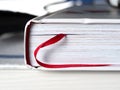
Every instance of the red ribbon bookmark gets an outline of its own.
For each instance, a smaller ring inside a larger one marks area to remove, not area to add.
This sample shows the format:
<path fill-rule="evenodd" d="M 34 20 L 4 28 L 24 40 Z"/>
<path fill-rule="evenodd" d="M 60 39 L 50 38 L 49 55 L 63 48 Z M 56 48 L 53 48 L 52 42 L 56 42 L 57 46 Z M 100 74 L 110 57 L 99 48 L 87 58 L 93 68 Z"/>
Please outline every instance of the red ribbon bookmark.
<path fill-rule="evenodd" d="M 36 60 L 37 63 L 41 66 L 48 68 L 64 68 L 77 67 L 96 67 L 107 66 L 111 66 L 111 64 L 50 64 L 44 63 L 37 59 L 37 56 L 38 52 L 40 49 L 45 47 L 56 43 L 62 39 L 67 35 L 65 34 L 57 34 L 57 35 L 44 42 L 37 47 L 34 52 L 34 56 Z"/>

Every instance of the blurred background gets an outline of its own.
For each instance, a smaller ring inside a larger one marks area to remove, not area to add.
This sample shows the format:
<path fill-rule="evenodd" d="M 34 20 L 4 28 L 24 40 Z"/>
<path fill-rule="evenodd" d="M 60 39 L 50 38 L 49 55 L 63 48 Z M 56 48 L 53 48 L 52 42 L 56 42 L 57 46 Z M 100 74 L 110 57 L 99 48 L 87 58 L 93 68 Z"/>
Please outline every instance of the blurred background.
<path fill-rule="evenodd" d="M 27 22 L 31 19 L 35 17 L 44 15 L 48 13 L 48 12 L 52 12 L 69 7 L 73 5 L 79 5 L 77 6 L 89 4 L 95 5 L 93 4 L 106 4 L 106 0 L 0 0 L 0 67 L 12 65 L 24 65 L 24 29 Z M 119 6 L 118 3 L 119 0 L 110 0 L 109 4 L 110 4 L 117 7 Z M 42 7 L 46 6 L 46 8 L 45 9 Z M 49 9 L 47 8 L 49 5 Z M 62 3 L 62 7 L 61 5 Z"/>

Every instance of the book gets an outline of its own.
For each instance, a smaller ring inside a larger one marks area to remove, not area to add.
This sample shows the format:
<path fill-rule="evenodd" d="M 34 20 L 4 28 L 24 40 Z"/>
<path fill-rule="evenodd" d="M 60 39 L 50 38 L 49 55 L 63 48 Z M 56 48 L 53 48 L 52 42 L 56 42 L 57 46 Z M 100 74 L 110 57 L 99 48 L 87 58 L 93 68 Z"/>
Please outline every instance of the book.
<path fill-rule="evenodd" d="M 110 7 L 106 5 L 100 5 L 94 6 L 88 5 L 82 6 L 75 6 L 62 10 L 52 13 L 52 14 L 41 17 L 35 17 L 37 18 L 31 20 L 26 24 L 25 41 L 25 48 L 26 64 L 33 67 L 38 67 L 42 69 L 53 70 L 120 70 L 120 34 L 120 27 L 119 10 Z"/>
<path fill-rule="evenodd" d="M 119 20 L 120 16 L 119 9 L 113 8 L 107 5 L 83 5 L 81 6 L 76 6 L 62 10 L 55 13 L 41 20 L 44 24 L 44 22 L 47 23 L 120 23 L 120 18 Z M 37 20 L 38 19 L 39 21 L 39 18 L 35 19 Z"/>

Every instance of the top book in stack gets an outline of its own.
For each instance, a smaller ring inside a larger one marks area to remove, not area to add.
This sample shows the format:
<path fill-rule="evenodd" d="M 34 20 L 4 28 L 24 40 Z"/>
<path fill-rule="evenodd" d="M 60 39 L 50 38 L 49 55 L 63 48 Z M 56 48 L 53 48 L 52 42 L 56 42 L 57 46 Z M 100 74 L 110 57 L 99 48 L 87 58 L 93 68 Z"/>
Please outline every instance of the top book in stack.
<path fill-rule="evenodd" d="M 29 21 L 26 26 L 25 39 L 25 48 L 26 64 L 27 64 L 34 67 L 38 67 L 46 69 L 59 70 L 57 69 L 64 70 L 116 70 L 120 70 L 120 17 L 120 13 L 119 9 L 113 8 L 106 5 L 100 5 L 94 6 L 96 5 L 90 6 L 84 5 L 82 6 L 75 6 L 59 11 L 53 13 L 45 16 L 41 18 L 42 17 L 38 17 Z"/>

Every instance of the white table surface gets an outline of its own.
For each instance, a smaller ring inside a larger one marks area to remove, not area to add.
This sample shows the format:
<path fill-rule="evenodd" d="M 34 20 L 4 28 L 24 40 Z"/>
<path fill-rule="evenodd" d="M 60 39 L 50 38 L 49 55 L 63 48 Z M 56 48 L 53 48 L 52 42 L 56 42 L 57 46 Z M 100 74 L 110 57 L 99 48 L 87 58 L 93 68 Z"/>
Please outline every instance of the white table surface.
<path fill-rule="evenodd" d="M 10 69 L 12 70 L 6 69 L 1 69 L 0 72 L 0 90 L 120 90 L 120 72 L 89 72 L 71 71 L 67 72 L 67 71 L 62 72 L 48 71 L 35 70 L 29 69 Z"/>

